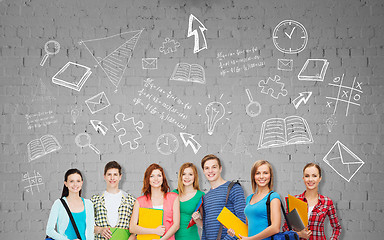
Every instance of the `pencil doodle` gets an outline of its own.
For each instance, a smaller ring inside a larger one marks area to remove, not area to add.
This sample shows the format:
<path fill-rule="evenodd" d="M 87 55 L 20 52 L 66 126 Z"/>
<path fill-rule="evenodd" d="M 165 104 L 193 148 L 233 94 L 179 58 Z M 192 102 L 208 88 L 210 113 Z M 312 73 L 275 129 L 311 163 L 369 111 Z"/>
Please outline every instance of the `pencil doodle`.
<path fill-rule="evenodd" d="M 116 88 L 115 92 L 116 92 L 119 84 L 131 59 L 133 52 L 143 30 L 131 31 L 122 33 L 103 38 L 81 41 L 78 43 L 85 46 L 85 47 L 105 73 L 110 81 Z"/>

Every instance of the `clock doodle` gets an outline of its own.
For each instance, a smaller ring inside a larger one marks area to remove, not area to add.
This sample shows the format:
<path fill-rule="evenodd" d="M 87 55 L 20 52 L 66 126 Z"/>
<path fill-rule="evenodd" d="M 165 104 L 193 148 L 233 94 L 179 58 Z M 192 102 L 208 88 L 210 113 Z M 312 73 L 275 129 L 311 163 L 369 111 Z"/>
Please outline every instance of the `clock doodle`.
<path fill-rule="evenodd" d="M 166 133 L 159 136 L 156 143 L 156 146 L 159 152 L 164 155 L 169 155 L 176 152 L 178 150 L 179 144 L 178 140 L 177 139 L 174 135 L 169 133 Z"/>
<path fill-rule="evenodd" d="M 304 26 L 300 23 L 296 21 L 292 20 L 284 20 L 278 24 L 275 28 L 273 32 L 273 42 L 276 48 L 280 51 L 284 53 L 291 54 L 295 54 L 303 51 L 307 44 L 308 40 L 308 35 L 306 30 Z"/>

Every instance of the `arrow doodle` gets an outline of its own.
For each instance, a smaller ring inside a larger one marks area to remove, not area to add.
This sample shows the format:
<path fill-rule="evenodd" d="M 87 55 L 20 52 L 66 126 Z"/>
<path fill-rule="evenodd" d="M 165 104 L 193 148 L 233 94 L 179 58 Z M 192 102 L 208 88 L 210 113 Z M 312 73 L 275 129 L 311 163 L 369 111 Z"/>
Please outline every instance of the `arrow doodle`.
<path fill-rule="evenodd" d="M 197 151 L 198 152 L 201 146 L 194 138 L 194 135 L 187 133 L 180 132 L 180 136 L 186 148 L 189 144 L 196 155 Z"/>
<path fill-rule="evenodd" d="M 90 120 L 91 125 L 92 125 L 96 132 L 97 131 L 99 133 L 101 132 L 105 137 L 107 130 L 108 132 L 108 128 L 102 124 L 102 121 L 98 120 Z"/>
<path fill-rule="evenodd" d="M 188 33 L 187 36 L 188 37 L 194 36 L 194 53 L 196 53 L 204 49 L 207 49 L 207 45 L 206 40 L 204 33 L 207 29 L 201 22 L 201 21 L 197 19 L 194 15 L 190 14 L 189 19 Z M 199 25 L 197 30 L 197 28 L 193 28 L 193 23 L 195 19 L 198 23 Z M 202 41 L 200 41 L 200 36 L 202 39 Z"/>
<path fill-rule="evenodd" d="M 306 104 L 311 96 L 312 94 L 312 92 L 301 92 L 298 97 L 293 100 L 292 102 L 295 108 L 298 109 L 299 105 L 302 103 Z"/>

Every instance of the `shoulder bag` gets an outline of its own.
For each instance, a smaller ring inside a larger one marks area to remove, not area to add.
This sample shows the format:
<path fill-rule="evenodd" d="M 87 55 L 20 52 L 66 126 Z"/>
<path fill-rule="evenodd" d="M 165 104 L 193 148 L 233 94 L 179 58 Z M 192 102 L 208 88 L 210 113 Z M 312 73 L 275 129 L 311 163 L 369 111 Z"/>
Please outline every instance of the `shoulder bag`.
<path fill-rule="evenodd" d="M 63 198 L 60 198 L 60 202 L 61 201 L 63 205 L 66 210 L 72 224 L 76 233 L 77 238 L 81 240 L 81 237 L 77 227 L 74 219 L 68 206 Z M 45 240 L 55 240 L 50 237 L 46 235 Z"/>
<path fill-rule="evenodd" d="M 272 236 L 271 235 L 271 240 L 299 240 L 299 237 L 297 233 L 293 231 L 291 226 L 286 215 L 286 213 L 283 205 L 281 201 L 281 209 L 283 213 L 285 219 L 287 223 L 289 231 L 281 232 L 278 233 Z M 268 225 L 269 226 L 271 225 L 271 221 L 270 212 L 271 212 L 270 207 L 270 197 L 273 192 L 274 191 L 271 191 L 268 196 L 266 204 L 267 205 L 267 209 Z"/>
<path fill-rule="evenodd" d="M 237 181 L 231 181 L 231 182 L 228 186 L 228 188 L 226 198 L 225 204 L 224 206 L 228 205 L 227 204 L 228 199 L 230 191 L 235 184 L 239 184 L 239 185 L 241 184 Z M 223 226 L 220 222 L 220 227 L 218 232 L 217 239 L 215 240 L 220 240 L 221 238 L 223 227 Z"/>

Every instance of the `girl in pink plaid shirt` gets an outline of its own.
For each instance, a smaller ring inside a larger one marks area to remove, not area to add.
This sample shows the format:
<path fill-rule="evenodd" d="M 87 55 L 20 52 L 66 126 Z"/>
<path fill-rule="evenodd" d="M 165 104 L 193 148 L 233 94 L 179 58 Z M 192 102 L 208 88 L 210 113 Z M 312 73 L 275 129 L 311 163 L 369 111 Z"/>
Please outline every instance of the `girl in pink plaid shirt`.
<path fill-rule="evenodd" d="M 303 178 L 306 189 L 302 194 L 294 196 L 308 203 L 308 224 L 307 228 L 297 233 L 301 239 L 318 240 L 325 240 L 327 239 L 324 232 L 324 222 L 327 215 L 331 223 L 332 228 L 332 234 L 329 240 L 338 240 L 341 232 L 341 226 L 338 219 L 334 205 L 331 199 L 318 193 L 318 186 L 322 178 L 321 175 L 321 168 L 316 164 L 312 163 L 308 163 L 303 170 Z M 283 228 L 284 231 L 288 230 L 286 223 Z"/>

